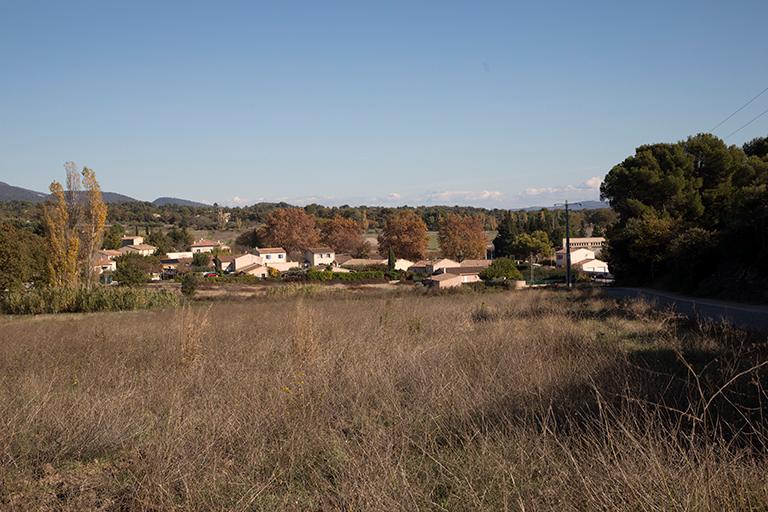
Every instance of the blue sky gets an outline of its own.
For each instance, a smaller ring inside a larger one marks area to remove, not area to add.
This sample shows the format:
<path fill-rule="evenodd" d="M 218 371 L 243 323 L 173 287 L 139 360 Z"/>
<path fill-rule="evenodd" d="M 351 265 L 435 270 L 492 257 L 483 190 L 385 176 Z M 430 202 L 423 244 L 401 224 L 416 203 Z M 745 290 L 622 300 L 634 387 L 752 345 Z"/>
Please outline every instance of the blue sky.
<path fill-rule="evenodd" d="M 642 143 L 676 140 L 708 130 L 768 85 L 767 2 L 615 2 L 192 2 L 0 0 L 0 181 L 39 190 L 63 176 L 65 160 L 95 168 L 104 189 L 148 200 L 167 195 L 227 204 L 249 204 L 263 199 L 340 204 L 468 204 L 493 207 L 547 205 L 559 200 L 597 199 L 600 178 Z M 768 107 L 768 92 L 715 132 L 723 137 Z M 768 132 L 768 115 L 727 140 L 735 145 Z"/>

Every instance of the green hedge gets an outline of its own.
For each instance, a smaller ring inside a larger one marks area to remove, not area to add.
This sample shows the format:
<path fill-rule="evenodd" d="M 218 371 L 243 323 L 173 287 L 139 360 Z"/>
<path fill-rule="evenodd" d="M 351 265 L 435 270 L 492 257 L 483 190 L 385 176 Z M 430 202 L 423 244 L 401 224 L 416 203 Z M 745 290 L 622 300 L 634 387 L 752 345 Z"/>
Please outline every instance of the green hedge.
<path fill-rule="evenodd" d="M 384 280 L 385 273 L 382 271 L 368 271 L 341 273 L 342 272 L 331 272 L 309 269 L 306 274 L 309 280 L 318 281 L 329 281 L 352 282 L 374 280 Z"/>
<path fill-rule="evenodd" d="M 7 292 L 2 298 L 2 311 L 8 314 L 30 314 L 117 311 L 172 307 L 180 304 L 178 295 L 170 291 L 141 288 L 119 287 L 98 287 L 91 290 L 83 289 L 55 288 L 41 288 L 24 291 Z"/>

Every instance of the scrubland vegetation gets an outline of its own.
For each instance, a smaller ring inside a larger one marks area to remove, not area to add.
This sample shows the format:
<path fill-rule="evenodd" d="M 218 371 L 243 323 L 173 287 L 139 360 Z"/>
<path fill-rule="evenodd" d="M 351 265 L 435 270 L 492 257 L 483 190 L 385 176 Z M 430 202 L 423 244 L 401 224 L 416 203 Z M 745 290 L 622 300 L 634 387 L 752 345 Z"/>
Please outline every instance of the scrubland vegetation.
<path fill-rule="evenodd" d="M 742 510 L 768 507 L 765 400 L 768 383 L 765 348 L 742 332 L 693 324 L 636 302 L 621 303 L 580 292 L 462 293 L 439 294 L 397 293 L 370 295 L 339 293 L 291 295 L 200 305 L 172 310 L 47 317 L 0 317 L 0 509 L 15 510 Z"/>
<path fill-rule="evenodd" d="M 165 290 L 156 290 L 145 288 L 117 287 L 96 287 L 92 289 L 80 288 L 58 288 L 45 287 L 28 290 L 13 290 L 0 295 L 0 312 L 19 315 L 30 314 L 75 313 L 113 311 L 124 311 L 175 307 L 180 303 L 178 294 Z"/>

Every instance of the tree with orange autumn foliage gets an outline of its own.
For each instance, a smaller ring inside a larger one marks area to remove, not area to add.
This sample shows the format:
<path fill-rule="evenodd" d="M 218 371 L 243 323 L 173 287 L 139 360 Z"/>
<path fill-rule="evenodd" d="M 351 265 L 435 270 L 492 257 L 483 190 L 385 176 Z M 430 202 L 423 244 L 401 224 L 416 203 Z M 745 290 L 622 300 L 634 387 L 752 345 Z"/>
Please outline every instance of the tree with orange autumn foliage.
<path fill-rule="evenodd" d="M 101 246 L 103 240 L 107 215 L 107 207 L 104 202 L 100 187 L 96 178 L 95 171 L 84 166 L 82 173 L 83 178 L 82 182 L 86 191 L 85 200 L 84 217 L 85 221 L 81 228 L 82 248 L 83 254 L 81 267 L 86 286 L 91 287 L 94 283 L 94 268 L 97 252 Z"/>
<path fill-rule="evenodd" d="M 56 180 L 50 186 L 51 197 L 43 206 L 43 221 L 48 249 L 48 284 L 54 287 L 75 288 L 83 282 L 87 288 L 94 284 L 94 265 L 96 252 L 101 247 L 107 214 L 107 209 L 94 171 L 86 167 L 79 174 L 73 162 L 65 163 L 67 190 Z"/>
<path fill-rule="evenodd" d="M 484 220 L 478 216 L 463 216 L 456 214 L 449 214 L 440 221 L 438 238 L 443 256 L 459 261 L 466 259 L 477 259 L 484 258 L 488 241 L 484 229 Z"/>
<path fill-rule="evenodd" d="M 426 256 L 428 239 L 426 222 L 417 214 L 409 209 L 395 213 L 387 219 L 383 231 L 378 235 L 379 251 L 386 254 L 391 247 L 397 257 L 416 260 L 422 259 Z"/>
<path fill-rule="evenodd" d="M 306 249 L 318 245 L 320 238 L 314 216 L 307 214 L 302 208 L 278 208 L 270 213 L 266 218 L 262 240 L 266 245 L 283 247 L 289 252 Z"/>
<path fill-rule="evenodd" d="M 73 287 L 77 286 L 79 279 L 77 266 L 80 242 L 76 229 L 70 225 L 70 217 L 68 205 L 62 185 L 55 180 L 50 186 L 51 197 L 43 206 L 43 222 L 48 250 L 48 284 L 54 287 Z"/>
<path fill-rule="evenodd" d="M 337 253 L 347 253 L 349 254 L 358 253 L 365 242 L 362 236 L 361 226 L 353 219 L 337 216 L 321 225 L 321 241 L 330 247 Z"/>

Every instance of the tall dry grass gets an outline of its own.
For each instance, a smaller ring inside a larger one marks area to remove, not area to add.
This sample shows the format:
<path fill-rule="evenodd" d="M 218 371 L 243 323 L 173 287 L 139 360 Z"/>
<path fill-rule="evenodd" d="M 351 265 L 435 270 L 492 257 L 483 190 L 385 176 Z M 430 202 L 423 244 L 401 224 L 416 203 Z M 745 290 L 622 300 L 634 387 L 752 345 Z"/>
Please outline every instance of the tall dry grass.
<path fill-rule="evenodd" d="M 162 312 L 133 312 L 35 318 L 0 318 L 0 509 L 19 510 L 756 510 L 768 507 L 766 463 L 765 348 L 744 334 L 714 326 L 696 326 L 637 302 L 622 304 L 588 295 L 536 291 L 521 293 L 423 295 L 305 294 L 208 305 Z"/>

